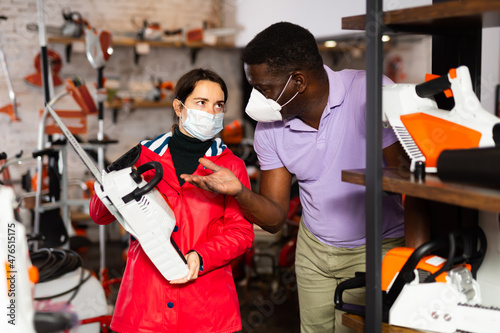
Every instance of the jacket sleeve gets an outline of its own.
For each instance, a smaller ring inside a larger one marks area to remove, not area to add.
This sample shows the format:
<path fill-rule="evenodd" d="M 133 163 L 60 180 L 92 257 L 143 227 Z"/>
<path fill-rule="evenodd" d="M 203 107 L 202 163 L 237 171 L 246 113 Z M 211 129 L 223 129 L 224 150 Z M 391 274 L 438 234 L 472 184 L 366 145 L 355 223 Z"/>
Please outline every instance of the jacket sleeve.
<path fill-rule="evenodd" d="M 206 273 L 212 270 L 226 265 L 239 256 L 246 252 L 252 245 L 254 238 L 253 224 L 245 219 L 235 199 L 231 196 L 226 196 L 225 201 L 224 224 L 222 232 L 206 242 L 197 245 L 194 249 L 203 259 L 203 269 L 200 274 Z M 239 159 L 229 167 L 231 170 L 247 188 L 250 188 L 250 181 L 243 161 Z"/>
<path fill-rule="evenodd" d="M 116 219 L 109 211 L 96 194 L 94 194 L 90 200 L 89 211 L 90 216 L 94 222 L 101 225 L 105 225 L 111 223 Z"/>

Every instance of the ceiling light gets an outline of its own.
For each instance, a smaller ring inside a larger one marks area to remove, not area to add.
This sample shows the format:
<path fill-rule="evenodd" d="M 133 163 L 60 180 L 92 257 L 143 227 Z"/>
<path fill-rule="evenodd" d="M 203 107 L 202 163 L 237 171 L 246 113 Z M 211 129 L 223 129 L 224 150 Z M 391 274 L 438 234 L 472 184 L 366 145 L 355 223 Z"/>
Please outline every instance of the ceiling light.
<path fill-rule="evenodd" d="M 324 44 L 325 47 L 332 48 L 337 46 L 337 42 L 333 40 L 329 40 L 331 41 L 325 41 Z"/>

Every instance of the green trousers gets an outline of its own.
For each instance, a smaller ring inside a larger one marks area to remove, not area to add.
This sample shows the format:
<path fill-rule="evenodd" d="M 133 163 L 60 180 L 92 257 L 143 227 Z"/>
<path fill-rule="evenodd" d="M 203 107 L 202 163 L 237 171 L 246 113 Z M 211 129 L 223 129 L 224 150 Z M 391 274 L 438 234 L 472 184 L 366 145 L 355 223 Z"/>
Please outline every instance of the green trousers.
<path fill-rule="evenodd" d="M 298 234 L 295 265 L 297 280 L 301 326 L 301 333 L 321 333 L 325 332 L 333 333 L 353 332 L 342 324 L 342 311 L 335 310 L 334 297 L 335 289 L 339 283 L 355 276 L 355 272 L 365 272 L 365 256 L 366 246 L 362 246 L 354 248 L 339 248 L 327 245 L 319 241 L 301 222 Z M 365 304 L 365 288 L 347 290 L 343 294 L 344 303 Z M 383 239 L 383 256 L 390 248 L 404 246 L 404 238 Z"/>

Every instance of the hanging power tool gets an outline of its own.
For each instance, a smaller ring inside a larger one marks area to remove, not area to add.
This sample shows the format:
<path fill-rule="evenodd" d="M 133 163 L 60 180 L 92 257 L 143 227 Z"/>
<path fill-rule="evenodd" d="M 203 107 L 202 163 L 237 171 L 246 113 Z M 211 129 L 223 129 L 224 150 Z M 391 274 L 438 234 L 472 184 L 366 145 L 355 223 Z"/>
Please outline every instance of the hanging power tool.
<path fill-rule="evenodd" d="M 149 40 L 153 41 L 158 40 L 162 40 L 166 36 L 173 38 L 177 37 L 179 42 L 182 35 L 182 29 L 167 30 L 163 30 L 161 24 L 157 22 L 150 22 L 146 19 L 142 19 L 142 25 L 136 24 L 136 19 L 134 16 L 131 20 L 133 26 L 138 30 L 136 35 L 138 40 Z"/>
<path fill-rule="evenodd" d="M 51 49 L 47 49 L 48 71 L 50 68 L 50 77 L 52 78 L 52 82 L 49 82 L 55 86 L 60 86 L 64 81 L 59 77 L 59 73 L 62 67 L 62 59 L 60 55 L 55 51 Z M 27 82 L 38 87 L 43 87 L 42 63 L 41 62 L 42 55 L 39 52 L 35 57 L 34 62 L 34 66 L 37 72 L 26 76 L 25 79 Z"/>
<path fill-rule="evenodd" d="M 110 31 L 100 30 L 100 31 L 90 27 L 85 30 L 86 54 L 87 58 L 94 69 L 98 69 L 104 67 L 113 52 L 112 45 L 112 37 Z"/>
<path fill-rule="evenodd" d="M 17 103 L 10 76 L 8 69 L 7 63 L 3 49 L 1 43 L 2 36 L 0 33 L 0 60 L 6 79 L 9 93 L 9 97 L 11 101 L 11 103 L 4 106 L 0 108 L 0 113 L 5 113 L 10 116 L 11 120 L 15 122 L 20 120 L 18 116 Z M 7 20 L 7 16 L 0 16 L 0 20 Z"/>
<path fill-rule="evenodd" d="M 64 92 L 56 97 L 47 104 L 42 120 L 43 123 L 49 112 L 54 119 L 69 142 L 92 174 L 96 179 L 95 190 L 100 199 L 113 214 L 124 228 L 127 231 L 137 239 L 145 252 L 161 273 L 167 280 L 178 279 L 186 276 L 188 272 L 186 260 L 170 236 L 176 224 L 174 213 L 164 198 L 154 187 L 162 180 L 163 170 L 159 162 L 150 162 L 140 166 L 136 169 L 128 165 L 123 168 L 101 173 L 54 110 L 53 105 L 68 93 Z M 151 181 L 147 182 L 142 179 L 142 174 L 154 168 L 155 174 Z"/>
<path fill-rule="evenodd" d="M 454 69 L 450 69 L 449 73 L 421 84 L 400 84 L 384 85 L 383 90 L 383 122 L 388 126 L 392 127 L 403 147 L 412 160 L 410 170 L 414 172 L 416 162 L 425 163 L 425 171 L 430 172 L 437 172 L 437 160 L 442 150 L 475 148 L 479 147 L 494 147 L 495 143 L 500 144 L 500 134 L 498 130 L 500 126 L 500 119 L 484 109 L 473 90 L 469 71 L 467 67 L 463 66 Z M 450 111 L 439 109 L 433 96 L 444 91 L 449 97 L 453 96 L 455 103 L 454 108 Z M 493 131 L 496 125 L 497 130 Z"/>
<path fill-rule="evenodd" d="M 112 37 L 110 32 L 102 30 L 101 31 L 91 28 L 87 28 L 85 31 L 86 53 L 88 59 L 92 67 L 97 70 L 97 90 L 98 112 L 98 124 L 99 128 L 97 136 L 97 141 L 103 141 L 104 137 L 104 101 L 106 94 L 104 87 L 104 78 L 103 71 L 106 64 L 113 52 L 112 45 Z"/>
<path fill-rule="evenodd" d="M 98 126 L 97 139 L 90 142 L 99 144 L 97 151 L 97 158 L 99 169 L 104 169 L 104 143 L 108 144 L 117 142 L 113 140 L 104 140 L 104 102 L 107 96 L 104 86 L 105 79 L 104 76 L 104 68 L 113 51 L 112 46 L 112 37 L 110 32 L 94 29 L 89 27 L 85 30 L 86 52 L 87 57 L 91 65 L 97 72 L 97 86 L 96 92 L 98 111 Z M 107 276 L 105 260 L 105 234 L 104 226 L 99 226 L 100 253 L 101 253 L 100 265 L 101 277 Z"/>
<path fill-rule="evenodd" d="M 76 11 L 72 11 L 68 8 L 64 8 L 62 11 L 64 22 L 62 26 L 57 26 L 45 25 L 45 29 L 47 33 L 52 34 L 59 36 L 65 37 L 78 38 L 82 37 L 85 28 L 89 27 L 88 21 L 82 17 L 80 13 Z M 26 25 L 29 31 L 39 31 L 39 24 L 31 23 Z"/>
<path fill-rule="evenodd" d="M 147 99 L 151 101 L 155 101 L 157 102 L 162 100 L 166 98 L 167 97 L 166 90 L 173 94 L 174 87 L 174 83 L 171 81 L 164 81 L 160 78 L 156 78 L 153 76 L 151 76 L 152 88 L 147 94 Z"/>

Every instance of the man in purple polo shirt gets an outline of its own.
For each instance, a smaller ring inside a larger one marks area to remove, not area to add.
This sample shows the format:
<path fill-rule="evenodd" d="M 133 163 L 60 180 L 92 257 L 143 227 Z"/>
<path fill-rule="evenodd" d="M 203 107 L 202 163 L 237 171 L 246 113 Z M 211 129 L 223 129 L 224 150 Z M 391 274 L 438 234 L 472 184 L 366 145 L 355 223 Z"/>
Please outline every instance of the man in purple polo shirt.
<path fill-rule="evenodd" d="M 207 177 L 184 175 L 185 180 L 205 189 L 235 197 L 246 217 L 266 230 L 274 233 L 282 228 L 288 211 L 292 176 L 297 176 L 303 213 L 299 230 L 295 264 L 297 277 L 301 323 L 301 332 L 339 332 L 348 331 L 341 323 L 340 315 L 334 308 L 334 292 L 338 283 L 354 276 L 355 271 L 365 271 L 365 187 L 341 182 L 341 171 L 345 169 L 365 168 L 366 142 L 366 79 L 364 71 L 346 70 L 335 72 L 323 65 L 314 36 L 307 30 L 291 23 L 281 22 L 272 25 L 257 35 L 244 49 L 242 55 L 246 77 L 253 88 L 246 111 L 249 116 L 258 121 L 254 146 L 259 158 L 261 170 L 259 194 L 254 193 L 243 186 L 230 171 L 202 159 L 200 163 L 215 172 Z M 404 246 L 404 221 L 401 197 L 396 194 L 383 197 L 383 253 L 396 246 Z M 399 167 L 407 157 L 391 129 L 383 129 L 384 166 Z M 357 290 L 343 295 L 344 302 L 361 304 L 364 300 L 364 291 Z"/>

